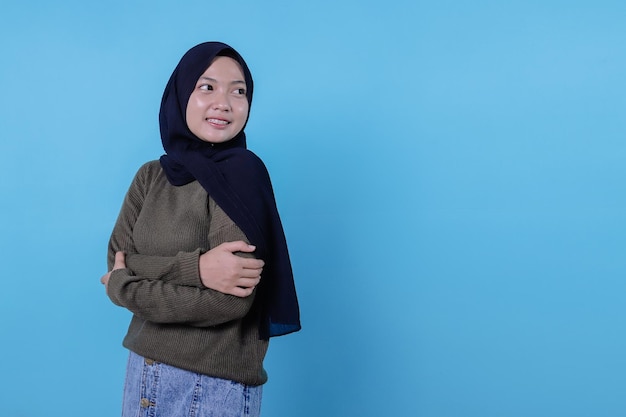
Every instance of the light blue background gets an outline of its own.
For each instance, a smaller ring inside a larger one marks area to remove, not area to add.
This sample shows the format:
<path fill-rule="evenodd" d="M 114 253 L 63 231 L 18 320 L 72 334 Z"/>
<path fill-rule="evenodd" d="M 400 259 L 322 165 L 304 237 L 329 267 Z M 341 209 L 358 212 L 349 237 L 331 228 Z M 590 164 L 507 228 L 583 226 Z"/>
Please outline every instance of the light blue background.
<path fill-rule="evenodd" d="M 626 1 L 355 1 L 47 1 L 3 0 L 0 9 L 1 270 L 0 305 L 0 415 L 10 417 L 118 416 L 126 355 L 121 343 L 130 314 L 109 303 L 98 280 L 105 271 L 106 244 L 124 194 L 138 166 L 161 155 L 157 116 L 162 89 L 178 59 L 189 47 L 206 40 L 222 40 L 235 46 L 249 62 L 257 86 L 248 130 L 249 146 L 265 160 L 271 172 L 290 247 L 302 306 L 303 332 L 273 341 L 266 363 L 271 379 L 265 387 L 264 416 L 597 417 L 626 416 L 626 194 Z"/>

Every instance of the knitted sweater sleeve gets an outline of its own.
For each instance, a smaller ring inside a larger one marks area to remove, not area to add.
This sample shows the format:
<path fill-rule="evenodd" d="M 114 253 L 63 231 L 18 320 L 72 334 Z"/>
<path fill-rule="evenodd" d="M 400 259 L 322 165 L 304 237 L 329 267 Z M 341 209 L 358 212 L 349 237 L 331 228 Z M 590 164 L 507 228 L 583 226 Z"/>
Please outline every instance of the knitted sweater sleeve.
<path fill-rule="evenodd" d="M 138 254 L 133 242 L 132 229 L 141 209 L 144 197 L 150 181 L 150 169 L 146 164 L 136 175 L 126 196 L 109 243 L 108 264 L 112 269 L 115 252 L 122 251 L 127 255 L 127 268 L 115 270 L 111 274 L 108 286 L 108 294 L 113 303 L 126 308 L 142 319 L 157 323 L 178 323 L 201 327 L 214 326 L 244 317 L 248 312 L 254 299 L 254 294 L 248 297 L 237 297 L 221 293 L 203 286 L 199 277 L 198 264 L 201 249 L 190 252 L 180 252 L 175 256 L 149 256 Z"/>

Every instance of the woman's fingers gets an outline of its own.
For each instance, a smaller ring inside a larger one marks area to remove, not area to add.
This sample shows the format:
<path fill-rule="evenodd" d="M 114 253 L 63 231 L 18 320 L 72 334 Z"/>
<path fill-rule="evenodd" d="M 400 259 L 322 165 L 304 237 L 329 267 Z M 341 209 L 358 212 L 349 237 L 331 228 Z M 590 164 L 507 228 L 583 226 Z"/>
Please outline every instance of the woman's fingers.
<path fill-rule="evenodd" d="M 113 270 L 126 268 L 125 260 L 125 256 L 124 252 L 118 251 L 115 255 L 115 259 L 114 263 Z"/>

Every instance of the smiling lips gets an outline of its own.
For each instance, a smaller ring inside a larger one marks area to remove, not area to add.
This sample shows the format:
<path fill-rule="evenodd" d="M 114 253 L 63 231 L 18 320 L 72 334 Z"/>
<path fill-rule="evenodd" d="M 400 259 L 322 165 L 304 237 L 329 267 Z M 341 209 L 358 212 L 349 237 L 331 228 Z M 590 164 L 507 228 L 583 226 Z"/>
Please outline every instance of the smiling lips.
<path fill-rule="evenodd" d="M 210 118 L 206 119 L 209 124 L 219 127 L 223 127 L 229 125 L 230 123 L 229 121 L 222 119 L 213 118 Z"/>

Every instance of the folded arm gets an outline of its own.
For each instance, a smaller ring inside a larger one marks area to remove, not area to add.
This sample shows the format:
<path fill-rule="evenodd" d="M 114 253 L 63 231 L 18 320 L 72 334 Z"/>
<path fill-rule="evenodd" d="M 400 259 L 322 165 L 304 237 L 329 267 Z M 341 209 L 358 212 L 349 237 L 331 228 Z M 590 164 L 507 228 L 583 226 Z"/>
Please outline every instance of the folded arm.
<path fill-rule="evenodd" d="M 135 178 L 127 194 L 109 243 L 108 263 L 110 271 L 100 279 L 107 286 L 107 293 L 113 302 L 128 309 L 139 317 L 158 323 L 183 323 L 195 326 L 212 326 L 241 318 L 247 314 L 254 299 L 255 288 L 259 281 L 263 262 L 252 257 L 253 247 L 243 241 L 225 242 L 204 253 L 199 249 L 192 252 L 180 252 L 174 256 L 159 256 L 138 254 L 133 241 L 133 227 L 141 210 L 146 189 L 150 181 L 148 170 L 142 169 Z"/>

